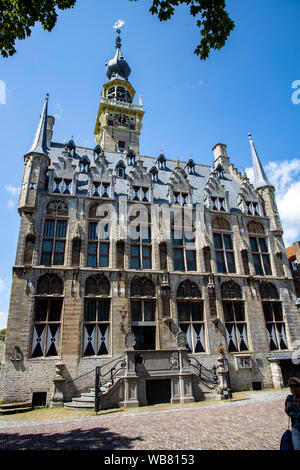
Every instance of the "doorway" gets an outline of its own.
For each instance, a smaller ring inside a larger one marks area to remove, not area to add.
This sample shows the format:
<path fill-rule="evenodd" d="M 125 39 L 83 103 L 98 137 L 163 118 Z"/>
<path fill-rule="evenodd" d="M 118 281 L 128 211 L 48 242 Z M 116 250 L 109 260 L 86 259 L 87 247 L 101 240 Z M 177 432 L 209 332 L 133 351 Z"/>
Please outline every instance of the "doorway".
<path fill-rule="evenodd" d="M 292 360 L 280 360 L 280 365 L 282 373 L 283 381 L 285 387 L 288 387 L 288 379 L 291 377 L 299 377 L 300 379 L 300 364 L 293 364 Z"/>
<path fill-rule="evenodd" d="M 151 405 L 163 403 L 170 403 L 171 399 L 171 383 L 170 379 L 165 379 L 161 380 L 146 380 L 146 397 L 148 405 Z"/>

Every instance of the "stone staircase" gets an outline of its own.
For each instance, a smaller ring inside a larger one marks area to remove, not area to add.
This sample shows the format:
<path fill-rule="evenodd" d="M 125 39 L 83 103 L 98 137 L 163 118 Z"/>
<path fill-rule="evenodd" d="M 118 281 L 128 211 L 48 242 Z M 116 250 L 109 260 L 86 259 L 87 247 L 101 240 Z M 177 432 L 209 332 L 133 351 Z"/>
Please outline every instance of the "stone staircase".
<path fill-rule="evenodd" d="M 32 403 L 25 402 L 27 403 L 17 403 L 1 404 L 0 402 L 0 416 L 2 415 L 6 415 L 15 413 L 19 413 L 33 410 Z"/>
<path fill-rule="evenodd" d="M 90 387 L 89 391 L 81 393 L 79 397 L 73 397 L 71 402 L 65 402 L 64 405 L 65 408 L 74 409 L 89 410 L 94 409 L 95 399 L 95 389 Z M 113 383 L 109 382 L 104 385 L 100 387 L 101 394 L 101 398 L 103 399 L 108 391 L 112 385 L 112 384 Z"/>

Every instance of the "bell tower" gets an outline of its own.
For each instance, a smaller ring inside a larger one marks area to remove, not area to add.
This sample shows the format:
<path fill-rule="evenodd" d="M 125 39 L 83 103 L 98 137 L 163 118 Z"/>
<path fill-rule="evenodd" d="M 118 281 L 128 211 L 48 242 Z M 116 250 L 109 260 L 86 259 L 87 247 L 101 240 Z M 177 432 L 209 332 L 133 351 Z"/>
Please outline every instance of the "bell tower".
<path fill-rule="evenodd" d="M 114 57 L 106 63 L 106 74 L 109 80 L 102 86 L 101 99 L 95 126 L 96 143 L 100 145 L 105 152 L 114 152 L 127 153 L 129 148 L 139 155 L 139 138 L 142 127 L 142 120 L 144 113 L 141 98 L 139 104 L 133 104 L 133 100 L 136 92 L 128 80 L 131 70 L 121 51 L 121 40 L 120 36 L 121 30 L 117 28 L 116 48 L 116 52 Z"/>

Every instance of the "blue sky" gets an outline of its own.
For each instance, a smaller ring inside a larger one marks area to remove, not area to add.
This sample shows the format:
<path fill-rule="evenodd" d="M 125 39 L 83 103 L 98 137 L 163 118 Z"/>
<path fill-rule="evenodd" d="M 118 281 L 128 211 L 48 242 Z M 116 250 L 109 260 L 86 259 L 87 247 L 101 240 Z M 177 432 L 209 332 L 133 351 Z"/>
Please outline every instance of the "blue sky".
<path fill-rule="evenodd" d="M 296 203 L 300 196 L 300 151 L 299 144 L 300 104 L 292 103 L 292 83 L 300 78 L 300 28 L 300 0 L 228 0 L 228 11 L 237 25 L 222 51 L 212 52 L 208 61 L 201 61 L 193 52 L 200 39 L 195 19 L 190 16 L 186 8 L 180 7 L 169 22 L 160 22 L 147 11 L 152 1 L 130 2 L 126 0 L 77 0 L 76 8 L 59 14 L 58 24 L 50 34 L 37 25 L 28 39 L 17 43 L 17 54 L 9 59 L 1 59 L 0 81 L 5 84 L 6 94 L 5 104 L 0 104 L 0 154 L 2 165 L 0 176 L 0 201 L 3 219 L 0 249 L 0 329 L 5 327 L 9 305 L 12 267 L 14 263 L 20 217 L 17 212 L 18 190 L 21 184 L 24 166 L 23 155 L 30 148 L 46 93 L 50 94 L 49 113 L 56 118 L 53 140 L 60 143 L 73 137 L 77 145 L 91 147 L 95 145 L 93 132 L 100 98 L 101 85 L 106 81 L 105 62 L 114 56 L 115 31 L 112 26 L 119 18 L 125 21 L 122 37 L 122 51 L 132 70 L 130 80 L 136 91 L 136 103 L 141 94 L 145 111 L 141 141 L 141 155 L 158 155 L 161 149 L 168 158 L 184 160 L 191 155 L 195 162 L 211 165 L 213 157 L 212 148 L 218 141 L 227 144 L 231 161 L 240 170 L 246 169 L 251 178 L 251 153 L 247 134 L 251 132 L 260 157 L 267 170 L 268 177 L 276 186 L 279 209 L 285 231 L 285 242 L 289 245 L 300 238 L 300 205 Z"/>

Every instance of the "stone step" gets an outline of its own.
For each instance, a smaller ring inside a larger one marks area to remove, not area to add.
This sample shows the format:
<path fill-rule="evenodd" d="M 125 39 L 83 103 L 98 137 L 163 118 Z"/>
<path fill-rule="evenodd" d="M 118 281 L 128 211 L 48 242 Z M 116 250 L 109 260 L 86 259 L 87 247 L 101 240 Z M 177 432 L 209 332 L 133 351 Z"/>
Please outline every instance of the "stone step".
<path fill-rule="evenodd" d="M 0 415 L 16 413 L 21 412 L 29 411 L 33 409 L 32 404 L 33 403 L 16 403 L 0 404 Z"/>
<path fill-rule="evenodd" d="M 72 401 L 73 402 L 68 402 L 64 403 L 64 407 L 66 408 L 75 409 L 94 409 L 94 403 L 90 403 L 86 402 L 87 403 L 81 402 L 83 403 L 77 402 L 76 403 Z"/>

